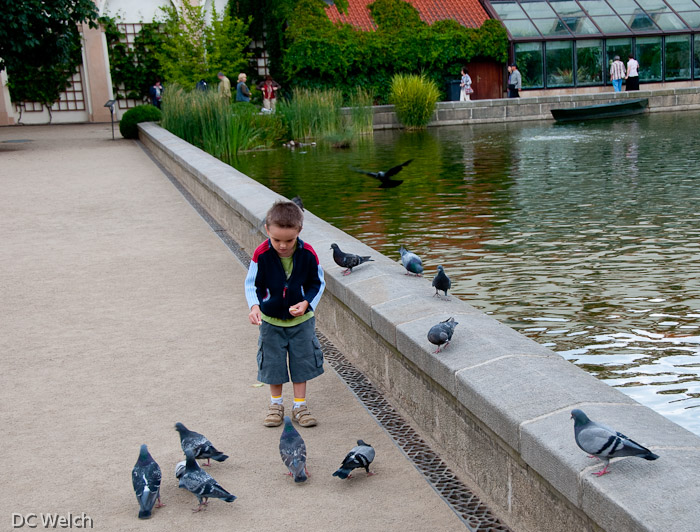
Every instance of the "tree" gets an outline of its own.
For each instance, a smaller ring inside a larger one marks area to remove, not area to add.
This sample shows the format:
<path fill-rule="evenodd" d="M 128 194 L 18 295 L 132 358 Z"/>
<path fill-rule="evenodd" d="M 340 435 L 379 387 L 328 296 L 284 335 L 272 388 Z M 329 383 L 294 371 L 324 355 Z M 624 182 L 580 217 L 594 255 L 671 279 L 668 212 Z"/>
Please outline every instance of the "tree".
<path fill-rule="evenodd" d="M 11 100 L 15 102 L 36 101 L 50 107 L 69 84 L 71 78 L 82 60 L 79 24 L 88 23 L 90 27 L 96 27 L 97 9 L 93 0 L 23 0 L 4 2 L 0 24 L 0 70 L 7 69 Z"/>

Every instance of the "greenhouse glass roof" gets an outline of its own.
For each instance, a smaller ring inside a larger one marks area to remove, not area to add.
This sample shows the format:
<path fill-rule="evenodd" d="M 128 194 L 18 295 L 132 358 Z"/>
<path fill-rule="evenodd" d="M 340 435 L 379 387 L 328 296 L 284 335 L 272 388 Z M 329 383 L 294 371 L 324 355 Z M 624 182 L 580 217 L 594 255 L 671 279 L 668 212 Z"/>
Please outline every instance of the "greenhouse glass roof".
<path fill-rule="evenodd" d="M 660 34 L 700 31 L 700 0 L 499 0 L 491 0 L 489 3 L 493 11 L 504 24 L 513 40 L 531 40 L 555 38 L 585 38 L 591 36 L 612 36 Z"/>

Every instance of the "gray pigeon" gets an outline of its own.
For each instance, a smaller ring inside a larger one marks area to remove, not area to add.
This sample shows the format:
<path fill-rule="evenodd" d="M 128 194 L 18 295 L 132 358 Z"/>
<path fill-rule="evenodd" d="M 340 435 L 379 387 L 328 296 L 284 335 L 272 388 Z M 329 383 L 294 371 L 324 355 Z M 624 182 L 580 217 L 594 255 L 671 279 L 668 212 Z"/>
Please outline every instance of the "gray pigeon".
<path fill-rule="evenodd" d="M 592 473 L 598 477 L 608 473 L 609 460 L 616 457 L 637 456 L 647 460 L 655 460 L 660 457 L 626 436 L 602 424 L 591 421 L 581 409 L 573 409 L 570 417 L 574 419 L 575 439 L 578 446 L 584 451 L 604 461 L 604 468 L 599 471 Z"/>
<path fill-rule="evenodd" d="M 428 340 L 433 344 L 438 346 L 438 347 L 435 353 L 440 353 L 440 346 L 444 345 L 445 349 L 449 345 L 457 323 L 452 316 L 450 318 L 435 325 L 428 331 Z"/>
<path fill-rule="evenodd" d="M 207 463 L 202 465 L 210 466 L 210 458 L 222 463 L 229 457 L 217 450 L 208 439 L 201 434 L 187 429 L 183 424 L 179 422 L 175 424 L 175 429 L 180 433 L 181 446 L 184 452 L 191 450 L 195 458 L 203 459 L 207 458 Z"/>
<path fill-rule="evenodd" d="M 148 519 L 152 516 L 152 508 L 164 506 L 160 501 L 160 497 L 161 469 L 149 453 L 147 445 L 143 444 L 140 448 L 140 452 L 139 457 L 132 471 L 132 481 L 137 500 L 139 504 L 140 508 L 138 515 L 138 519 Z"/>
<path fill-rule="evenodd" d="M 367 261 L 374 261 L 368 256 L 360 256 L 353 254 L 343 252 L 335 242 L 330 246 L 333 251 L 333 258 L 336 264 L 347 269 L 343 273 L 343 275 L 349 275 L 352 271 L 353 268 Z"/>
<path fill-rule="evenodd" d="M 434 297 L 439 295 L 438 291 L 444 291 L 446 298 L 448 290 L 451 288 L 451 281 L 445 273 L 442 264 L 437 266 L 438 271 L 432 282 L 432 286 L 435 287 L 436 291 Z"/>
<path fill-rule="evenodd" d="M 393 167 L 386 171 L 371 172 L 351 167 L 349 168 L 356 172 L 371 176 L 372 177 L 381 181 L 379 188 L 395 188 L 404 182 L 401 180 L 392 180 L 391 177 L 397 174 L 406 166 L 411 163 L 413 159 L 411 159 L 401 164 Z"/>
<path fill-rule="evenodd" d="M 298 483 L 307 481 L 308 472 L 306 469 L 306 447 L 304 442 L 297 430 L 292 426 L 292 422 L 290 416 L 284 416 L 284 427 L 280 439 L 279 449 L 282 460 L 289 470 L 289 475 L 294 477 L 294 481 Z"/>
<path fill-rule="evenodd" d="M 179 487 L 184 488 L 191 492 L 197 497 L 200 505 L 192 511 L 197 512 L 203 510 L 208 503 L 208 498 L 218 498 L 228 502 L 233 502 L 237 497 L 233 495 L 220 486 L 216 480 L 203 470 L 199 466 L 194 457 L 192 451 L 188 449 L 185 453 L 186 457 L 186 467 L 180 478 Z"/>
<path fill-rule="evenodd" d="M 422 261 L 417 255 L 407 250 L 404 246 L 400 246 L 399 251 L 401 258 L 402 263 L 404 267 L 407 271 L 407 275 L 414 274 L 421 277 L 423 270 Z"/>
<path fill-rule="evenodd" d="M 178 462 L 175 467 L 175 475 L 176 479 L 180 479 L 184 473 L 186 468 L 186 460 L 185 460 Z"/>
<path fill-rule="evenodd" d="M 304 211 L 304 205 L 302 199 L 299 195 L 298 195 L 294 197 L 290 200 L 294 203 L 303 211 Z"/>
<path fill-rule="evenodd" d="M 341 479 L 352 478 L 351 471 L 354 469 L 364 468 L 369 476 L 375 474 L 369 471 L 369 466 L 373 461 L 375 457 L 375 451 L 373 447 L 362 440 L 358 440 L 356 446 L 350 450 L 344 459 L 340 468 L 331 476 L 336 476 Z"/>

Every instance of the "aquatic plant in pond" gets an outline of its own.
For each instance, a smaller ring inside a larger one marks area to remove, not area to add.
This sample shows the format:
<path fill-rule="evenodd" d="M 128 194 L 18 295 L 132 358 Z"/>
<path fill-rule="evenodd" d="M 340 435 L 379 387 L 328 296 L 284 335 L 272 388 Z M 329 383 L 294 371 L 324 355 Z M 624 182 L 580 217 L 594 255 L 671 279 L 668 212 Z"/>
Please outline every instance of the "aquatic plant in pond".
<path fill-rule="evenodd" d="M 373 120 L 374 114 L 373 107 L 373 94 L 371 90 L 366 90 L 361 87 L 357 87 L 354 91 L 350 93 L 349 103 L 350 107 L 350 123 L 352 130 L 355 134 L 370 135 L 373 133 Z"/>
<path fill-rule="evenodd" d="M 394 106 L 399 122 L 410 129 L 424 128 L 429 123 L 440 95 L 439 90 L 434 82 L 423 75 L 413 75 L 397 74 L 392 79 L 389 100 Z"/>
<path fill-rule="evenodd" d="M 340 111 L 342 104 L 342 93 L 338 90 L 333 89 L 321 90 L 315 90 L 295 88 L 292 92 L 292 97 L 278 102 L 277 110 L 287 125 L 292 136 L 296 140 L 318 139 L 327 135 L 334 135 L 343 129 L 343 119 Z"/>

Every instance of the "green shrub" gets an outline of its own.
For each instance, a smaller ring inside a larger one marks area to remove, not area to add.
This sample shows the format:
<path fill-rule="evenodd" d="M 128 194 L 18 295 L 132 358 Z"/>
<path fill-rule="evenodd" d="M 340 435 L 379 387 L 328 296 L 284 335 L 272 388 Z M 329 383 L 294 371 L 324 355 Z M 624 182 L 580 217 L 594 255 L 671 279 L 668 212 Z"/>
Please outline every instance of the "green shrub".
<path fill-rule="evenodd" d="M 161 121 L 162 115 L 161 110 L 151 105 L 139 105 L 127 111 L 122 117 L 119 124 L 120 132 L 124 138 L 130 139 L 134 139 L 138 138 L 138 131 L 137 124 L 141 122 Z"/>
<path fill-rule="evenodd" d="M 439 89 L 433 80 L 429 80 L 423 75 L 411 75 L 397 74 L 392 78 L 389 100 L 395 107 L 398 120 L 407 128 L 411 129 L 424 128 L 429 123 L 440 95 Z"/>

